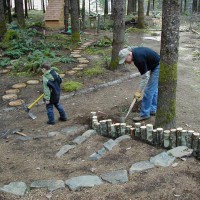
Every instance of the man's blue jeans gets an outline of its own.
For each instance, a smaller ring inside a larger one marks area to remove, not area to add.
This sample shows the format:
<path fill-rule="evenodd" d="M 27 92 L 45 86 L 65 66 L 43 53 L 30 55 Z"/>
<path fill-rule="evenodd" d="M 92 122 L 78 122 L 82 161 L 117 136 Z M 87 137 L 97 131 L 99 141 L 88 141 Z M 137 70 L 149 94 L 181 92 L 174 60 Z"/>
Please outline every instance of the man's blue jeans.
<path fill-rule="evenodd" d="M 53 106 L 55 106 L 58 111 L 60 115 L 60 118 L 63 119 L 67 119 L 66 113 L 65 112 L 61 104 L 59 103 L 53 103 L 55 104 L 50 103 L 45 105 L 47 106 L 46 107 L 48 119 L 50 123 L 54 123 L 55 121 L 54 117 Z"/>
<path fill-rule="evenodd" d="M 159 71 L 160 66 L 158 65 L 154 70 L 150 72 L 150 77 L 144 91 L 144 93 L 142 101 L 142 105 L 140 115 L 142 117 L 149 117 L 150 115 L 150 113 L 156 113 L 157 107 L 157 103 L 158 89 Z"/>

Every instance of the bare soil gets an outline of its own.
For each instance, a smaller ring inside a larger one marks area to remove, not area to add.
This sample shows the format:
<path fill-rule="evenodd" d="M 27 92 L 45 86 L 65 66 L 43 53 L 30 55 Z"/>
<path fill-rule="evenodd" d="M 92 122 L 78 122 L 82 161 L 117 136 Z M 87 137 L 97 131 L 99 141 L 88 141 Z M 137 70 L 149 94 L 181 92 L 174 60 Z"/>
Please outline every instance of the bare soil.
<path fill-rule="evenodd" d="M 14 181 L 23 181 L 29 184 L 34 180 L 57 179 L 65 180 L 79 175 L 90 174 L 94 174 L 99 175 L 106 172 L 123 169 L 129 170 L 133 163 L 148 159 L 165 150 L 154 147 L 132 139 L 124 141 L 110 152 L 97 161 L 90 161 L 89 156 L 93 153 L 101 148 L 103 144 L 108 138 L 96 135 L 69 152 L 59 159 L 55 159 L 55 155 L 63 145 L 70 143 L 77 135 L 71 136 L 60 135 L 53 138 L 43 138 L 35 140 L 25 141 L 16 140 L 16 135 L 11 134 L 6 137 L 0 139 L 0 185 L 4 185 Z M 112 185 L 108 183 L 91 188 L 85 189 L 75 192 L 70 191 L 67 187 L 62 190 L 57 190 L 52 193 L 51 199 L 75 200 L 79 199 L 90 200 L 123 200 L 138 199 L 142 200 L 151 199 L 155 199 L 170 200 L 174 199 L 189 200 L 198 200 L 200 193 L 200 162 L 193 157 L 189 157 L 184 161 L 177 159 L 177 167 L 155 168 L 146 172 L 130 175 L 128 183 Z M 111 118 L 115 120 L 120 116 L 126 112 L 132 100 L 133 94 L 139 83 L 139 76 L 119 84 L 83 94 L 78 94 L 66 99 L 60 100 L 68 114 L 69 118 L 68 122 L 61 122 L 57 121 L 53 127 L 46 124 L 47 118 L 44 104 L 40 104 L 34 107 L 32 111 L 38 118 L 34 120 L 30 119 L 22 107 L 8 111 L 2 110 L 8 108 L 7 103 L 1 101 L 0 110 L 0 133 L 11 132 L 16 129 L 22 129 L 22 132 L 30 136 L 36 136 L 47 135 L 48 132 L 57 131 L 70 126 L 79 125 L 85 125 L 89 124 L 90 111 L 101 111 L 107 113 L 108 117 L 100 113 L 99 118 Z M 199 132 L 200 128 L 200 79 L 197 72 L 199 71 L 199 62 L 193 62 L 192 52 L 200 47 L 200 36 L 191 32 L 182 32 L 180 35 L 180 44 L 178 69 L 177 102 L 177 127 L 181 127 Z M 121 69 L 114 71 L 108 71 L 107 69 L 103 75 L 87 80 L 80 76 L 76 79 L 85 83 L 85 88 L 117 79 L 123 76 L 138 72 L 134 66 L 130 66 L 125 69 Z M 127 35 L 129 44 L 134 46 L 142 44 L 159 52 L 160 48 L 160 42 L 153 40 L 144 40 L 142 36 L 151 36 L 148 34 L 136 34 L 132 33 Z M 42 200 L 47 199 L 48 190 L 44 189 L 34 189 L 21 198 L 5 193 L 0 193 L 0 199 L 21 199 L 26 200 L 37 199 Z M 29 86 L 22 90 L 21 97 L 28 104 L 34 101 L 39 95 L 38 91 L 42 91 L 42 85 L 37 85 L 33 86 Z M 12 77 L 7 74 L 1 76 L 1 95 L 14 84 L 20 82 L 25 82 L 31 78 L 23 77 Z M 90 61 L 90 66 L 97 61 L 98 56 L 93 57 L 85 55 Z M 132 112 L 126 122 L 133 126 L 132 117 L 138 113 Z M 93 39 L 103 36 L 106 33 L 102 31 L 98 36 L 94 34 Z M 154 116 L 145 123 L 154 123 Z M 56 118 L 59 114 L 55 111 Z M 65 76 L 66 79 L 71 77 Z M 68 94 L 63 92 L 62 95 Z"/>

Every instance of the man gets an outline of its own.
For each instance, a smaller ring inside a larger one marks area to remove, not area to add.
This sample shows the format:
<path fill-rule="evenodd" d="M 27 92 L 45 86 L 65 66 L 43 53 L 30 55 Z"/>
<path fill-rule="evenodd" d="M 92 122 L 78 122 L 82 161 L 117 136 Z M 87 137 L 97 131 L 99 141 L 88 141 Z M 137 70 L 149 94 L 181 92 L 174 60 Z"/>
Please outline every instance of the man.
<path fill-rule="evenodd" d="M 134 48 L 128 47 L 130 48 L 125 48 L 120 51 L 119 54 L 119 64 L 123 64 L 124 63 L 129 64 L 134 63 L 135 65 L 138 69 L 141 75 L 141 79 L 138 90 L 135 92 L 134 96 L 137 100 L 141 98 L 143 92 L 142 105 L 140 115 L 141 116 L 133 118 L 133 121 L 137 122 L 151 118 L 150 117 L 150 115 L 154 115 L 156 114 L 157 104 L 158 88 L 159 70 L 159 65 L 160 57 L 156 52 L 149 48 L 145 47 L 138 47 Z"/>
<path fill-rule="evenodd" d="M 54 105 L 59 112 L 60 116 L 59 120 L 62 121 L 66 121 L 67 119 L 66 113 L 65 112 L 62 106 L 59 102 L 60 98 L 60 85 L 62 81 L 58 73 L 54 72 L 56 71 L 52 69 L 50 63 L 45 63 L 42 65 L 43 79 L 43 84 L 44 96 L 44 100 L 46 104 L 46 107 L 48 119 L 47 124 L 49 124 L 54 125 L 55 123 L 53 108 Z"/>

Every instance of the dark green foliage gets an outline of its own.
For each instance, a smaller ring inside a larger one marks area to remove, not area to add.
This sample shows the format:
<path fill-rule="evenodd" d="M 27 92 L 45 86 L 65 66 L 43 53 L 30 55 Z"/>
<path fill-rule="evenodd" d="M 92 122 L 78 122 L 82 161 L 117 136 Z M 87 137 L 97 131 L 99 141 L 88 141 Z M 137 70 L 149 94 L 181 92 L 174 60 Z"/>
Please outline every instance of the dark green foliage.
<path fill-rule="evenodd" d="M 0 58 L 0 68 L 3 68 L 11 64 L 11 60 L 8 58 Z"/>

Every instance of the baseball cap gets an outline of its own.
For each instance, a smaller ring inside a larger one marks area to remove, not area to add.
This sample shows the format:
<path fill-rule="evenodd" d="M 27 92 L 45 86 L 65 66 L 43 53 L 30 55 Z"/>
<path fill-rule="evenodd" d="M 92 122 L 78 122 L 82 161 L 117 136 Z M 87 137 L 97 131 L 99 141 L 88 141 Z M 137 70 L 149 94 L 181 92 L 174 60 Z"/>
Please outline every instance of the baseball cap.
<path fill-rule="evenodd" d="M 125 62 L 126 58 L 129 54 L 130 52 L 129 48 L 125 48 L 119 51 L 119 64 L 123 64 Z"/>

